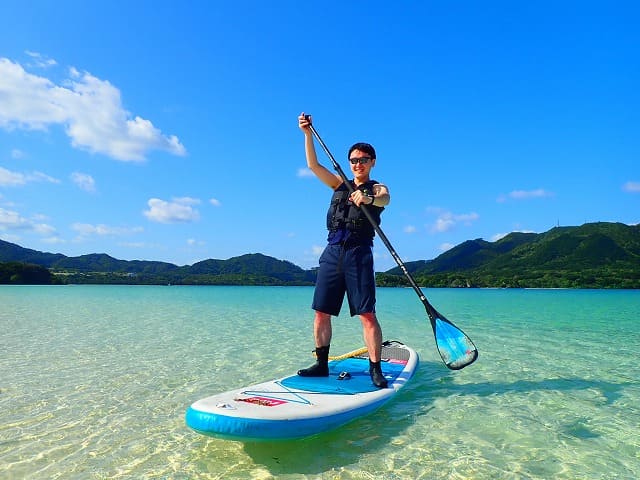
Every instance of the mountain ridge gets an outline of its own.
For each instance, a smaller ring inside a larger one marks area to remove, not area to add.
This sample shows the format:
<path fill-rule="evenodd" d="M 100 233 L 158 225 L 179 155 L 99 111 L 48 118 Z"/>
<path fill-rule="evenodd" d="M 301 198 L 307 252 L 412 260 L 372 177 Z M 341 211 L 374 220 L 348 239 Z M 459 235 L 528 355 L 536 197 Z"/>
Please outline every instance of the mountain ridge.
<path fill-rule="evenodd" d="M 555 227 L 541 234 L 513 232 L 493 243 L 480 239 L 466 241 L 430 261 L 412 262 L 405 266 L 420 284 L 427 286 L 464 286 L 523 287 L 640 288 L 640 225 L 628 225 L 620 223 L 596 222 L 574 227 Z M 385 273 L 397 275 L 402 272 L 397 266 Z"/>
<path fill-rule="evenodd" d="M 505 287 L 640 288 L 640 225 L 605 222 L 598 222 L 574 226 L 555 227 L 543 233 L 512 232 L 493 243 L 482 239 L 467 240 L 431 260 L 408 262 L 404 265 L 420 285 L 429 287 L 454 286 Z M 280 260 L 258 253 L 245 254 L 225 260 L 207 259 L 190 265 L 180 266 L 166 262 L 138 260 L 120 260 L 103 253 L 95 253 L 72 257 L 57 253 L 41 252 L 0 240 L 0 262 L 18 262 L 40 266 L 51 271 L 58 280 L 68 283 L 218 284 L 253 285 L 312 285 L 315 281 L 315 269 L 305 270 L 286 260 Z M 402 286 L 408 284 L 399 266 L 377 274 L 377 281 L 380 286 Z"/>

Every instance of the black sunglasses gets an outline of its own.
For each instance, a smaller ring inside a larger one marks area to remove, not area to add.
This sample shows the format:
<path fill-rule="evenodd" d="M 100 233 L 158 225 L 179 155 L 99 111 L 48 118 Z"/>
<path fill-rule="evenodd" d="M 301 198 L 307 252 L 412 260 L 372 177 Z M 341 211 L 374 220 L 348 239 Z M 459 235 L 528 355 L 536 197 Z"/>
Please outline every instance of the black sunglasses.
<path fill-rule="evenodd" d="M 366 164 L 373 159 L 370 157 L 363 156 L 365 157 L 360 157 L 350 158 L 349 160 L 352 165 L 361 164 Z"/>

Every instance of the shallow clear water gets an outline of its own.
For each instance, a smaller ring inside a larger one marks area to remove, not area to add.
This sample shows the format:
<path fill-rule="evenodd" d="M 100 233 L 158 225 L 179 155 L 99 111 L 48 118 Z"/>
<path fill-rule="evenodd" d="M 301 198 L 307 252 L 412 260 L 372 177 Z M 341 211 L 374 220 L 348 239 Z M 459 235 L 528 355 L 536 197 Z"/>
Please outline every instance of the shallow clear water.
<path fill-rule="evenodd" d="M 412 289 L 378 289 L 378 312 L 386 339 L 401 340 L 418 350 L 422 364 L 415 378 L 393 401 L 375 413 L 327 434 L 294 442 L 244 443 L 208 438 L 190 431 L 184 424 L 184 411 L 191 402 L 220 391 L 285 375 L 312 362 L 310 287 L 250 287 L 0 286 L 0 478 L 87 479 L 130 478 L 214 479 L 218 478 L 349 479 L 511 479 L 640 478 L 640 291 L 508 290 L 424 290 L 433 305 L 471 337 L 481 353 L 477 363 L 459 372 L 448 371 L 439 359 L 424 308 Z M 333 355 L 362 346 L 360 322 L 344 314 L 334 322 Z"/>

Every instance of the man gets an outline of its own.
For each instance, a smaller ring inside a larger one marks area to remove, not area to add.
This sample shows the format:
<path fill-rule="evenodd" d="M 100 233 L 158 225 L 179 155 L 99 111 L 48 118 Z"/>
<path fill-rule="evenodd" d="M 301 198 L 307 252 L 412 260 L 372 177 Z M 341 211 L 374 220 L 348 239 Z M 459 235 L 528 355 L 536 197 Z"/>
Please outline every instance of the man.
<path fill-rule="evenodd" d="M 307 166 L 320 180 L 334 191 L 327 216 L 328 244 L 320 258 L 317 279 L 312 307 L 315 311 L 314 328 L 316 363 L 310 367 L 298 371 L 298 376 L 319 377 L 328 376 L 328 359 L 332 331 L 331 316 L 339 314 L 346 292 L 351 316 L 358 315 L 362 323 L 364 340 L 369 354 L 371 379 L 378 388 L 386 388 L 388 384 L 381 370 L 381 354 L 382 332 L 375 313 L 375 276 L 372 251 L 375 230 L 361 209 L 364 204 L 378 224 L 384 207 L 391 201 L 387 186 L 370 179 L 370 173 L 376 162 L 376 152 L 370 144 L 356 143 L 349 150 L 348 155 L 353 179 L 351 185 L 355 191 L 351 194 L 340 176 L 330 171 L 318 162 L 312 133 L 310 128 L 311 118 L 302 113 L 298 118 L 300 128 L 305 136 L 305 147 Z"/>

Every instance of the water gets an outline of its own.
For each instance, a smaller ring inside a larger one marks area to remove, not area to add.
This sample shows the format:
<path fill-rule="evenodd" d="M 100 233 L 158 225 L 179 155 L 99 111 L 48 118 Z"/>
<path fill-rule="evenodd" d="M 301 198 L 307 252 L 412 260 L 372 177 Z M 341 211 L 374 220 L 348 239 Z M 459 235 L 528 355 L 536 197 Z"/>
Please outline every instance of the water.
<path fill-rule="evenodd" d="M 378 312 L 387 339 L 400 339 L 414 347 L 422 357 L 417 376 L 392 402 L 375 413 L 330 433 L 294 442 L 244 444 L 201 436 L 184 427 L 184 411 L 191 402 L 214 393 L 284 375 L 311 363 L 311 287 L 250 287 L 4 286 L 0 288 L 0 479 L 110 479 L 114 478 L 193 479 L 624 479 L 640 478 L 640 291 L 506 290 L 424 290 L 433 305 L 471 337 L 479 348 L 481 358 L 473 365 L 459 372 L 448 371 L 439 359 L 424 308 L 411 289 L 378 289 Z M 360 322 L 345 315 L 335 320 L 332 354 L 339 354 L 362 346 Z"/>

